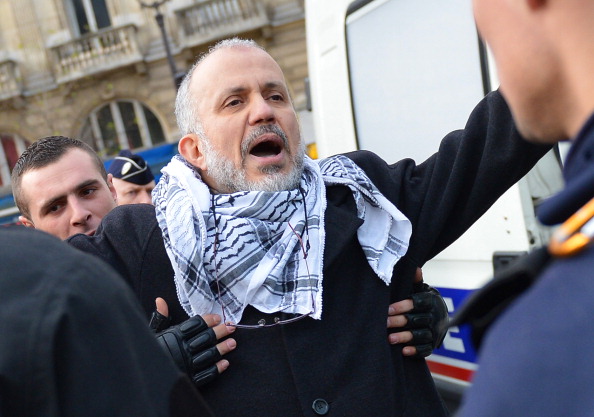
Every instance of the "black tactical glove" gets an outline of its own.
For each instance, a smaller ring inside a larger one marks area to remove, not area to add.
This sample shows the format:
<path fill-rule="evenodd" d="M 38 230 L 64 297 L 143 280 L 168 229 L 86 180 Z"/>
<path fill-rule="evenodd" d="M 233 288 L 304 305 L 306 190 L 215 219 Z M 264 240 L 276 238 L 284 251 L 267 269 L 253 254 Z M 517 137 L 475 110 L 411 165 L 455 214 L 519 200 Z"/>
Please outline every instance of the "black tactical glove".
<path fill-rule="evenodd" d="M 160 313 L 160 312 L 156 310 L 152 313 L 149 324 L 149 328 L 156 333 L 165 330 L 168 326 L 169 328 L 170 318 Z"/>
<path fill-rule="evenodd" d="M 414 291 L 411 296 L 413 303 L 413 309 L 409 312 L 404 314 L 407 319 L 407 324 L 403 329 L 411 331 L 413 338 L 407 345 L 416 347 L 418 357 L 425 357 L 430 355 L 434 349 L 440 346 L 444 339 L 447 331 L 448 317 L 448 311 L 445 303 L 438 290 L 422 282 L 414 284 Z"/>
<path fill-rule="evenodd" d="M 208 327 L 205 321 L 199 316 L 195 316 L 178 325 L 173 326 L 161 332 L 156 335 L 157 340 L 165 350 L 173 359 L 180 369 L 188 375 L 198 388 L 217 378 L 218 370 L 215 363 L 220 360 L 221 356 L 216 346 L 217 339 L 213 329 Z"/>

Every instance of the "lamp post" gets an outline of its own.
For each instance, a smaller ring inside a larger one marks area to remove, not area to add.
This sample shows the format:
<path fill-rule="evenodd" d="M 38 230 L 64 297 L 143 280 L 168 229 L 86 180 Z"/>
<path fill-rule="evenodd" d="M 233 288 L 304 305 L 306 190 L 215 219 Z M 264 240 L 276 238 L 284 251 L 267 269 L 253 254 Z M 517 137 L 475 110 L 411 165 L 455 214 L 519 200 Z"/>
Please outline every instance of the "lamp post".
<path fill-rule="evenodd" d="M 153 8 L 155 11 L 155 19 L 160 29 L 168 63 L 170 68 L 175 88 L 177 90 L 185 74 L 182 70 L 180 73 L 177 68 L 171 52 L 171 48 L 168 39 L 165 27 L 164 17 L 160 9 L 162 5 L 169 0 L 165 0 L 155 1 L 151 3 L 146 3 L 142 0 L 138 0 L 142 8 Z"/>

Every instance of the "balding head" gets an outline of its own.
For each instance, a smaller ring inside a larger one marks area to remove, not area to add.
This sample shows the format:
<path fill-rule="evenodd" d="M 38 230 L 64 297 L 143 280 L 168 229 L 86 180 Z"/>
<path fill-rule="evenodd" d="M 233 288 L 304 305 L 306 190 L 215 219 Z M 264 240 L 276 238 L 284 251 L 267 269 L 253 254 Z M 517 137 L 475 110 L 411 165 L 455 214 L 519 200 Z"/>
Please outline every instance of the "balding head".
<path fill-rule="evenodd" d="M 298 185 L 302 169 L 304 150 L 295 113 L 284 76 L 280 67 L 269 54 L 253 42 L 234 39 L 218 43 L 196 63 L 182 83 L 177 99 L 176 112 L 179 124 L 184 136 L 180 142 L 180 153 L 193 165 L 200 170 L 203 180 L 216 192 L 233 192 L 243 190 L 257 190 L 276 191 L 293 188 Z"/>

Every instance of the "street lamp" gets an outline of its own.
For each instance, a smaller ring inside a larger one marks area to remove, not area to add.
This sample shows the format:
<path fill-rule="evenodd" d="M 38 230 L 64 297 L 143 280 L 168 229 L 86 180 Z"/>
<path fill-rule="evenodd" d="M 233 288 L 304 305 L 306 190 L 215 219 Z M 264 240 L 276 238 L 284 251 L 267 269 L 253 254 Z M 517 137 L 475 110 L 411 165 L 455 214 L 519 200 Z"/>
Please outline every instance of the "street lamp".
<path fill-rule="evenodd" d="M 138 0 L 142 8 L 153 8 L 155 11 L 155 19 L 160 29 L 164 46 L 165 48 L 167 59 L 171 72 L 175 88 L 177 90 L 185 74 L 183 71 L 178 71 L 175 62 L 173 58 L 164 23 L 164 17 L 160 9 L 161 6 L 169 0 L 165 0 L 155 1 L 151 3 L 146 3 L 142 0 Z"/>

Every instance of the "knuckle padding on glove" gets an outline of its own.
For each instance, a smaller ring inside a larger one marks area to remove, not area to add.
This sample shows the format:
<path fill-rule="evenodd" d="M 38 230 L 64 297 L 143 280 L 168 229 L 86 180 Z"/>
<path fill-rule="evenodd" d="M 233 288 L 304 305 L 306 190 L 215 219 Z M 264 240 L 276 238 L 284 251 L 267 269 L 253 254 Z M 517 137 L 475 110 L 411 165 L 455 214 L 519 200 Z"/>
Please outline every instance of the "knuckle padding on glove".
<path fill-rule="evenodd" d="M 198 333 L 208 328 L 207 324 L 202 317 L 198 316 L 194 316 L 179 325 L 179 329 L 184 336 L 190 336 Z"/>
<path fill-rule="evenodd" d="M 216 346 L 215 346 L 201 352 L 198 354 L 192 357 L 192 366 L 194 371 L 197 371 L 215 363 L 220 360 L 221 356 Z"/>
<path fill-rule="evenodd" d="M 427 313 L 415 313 L 411 314 L 409 313 L 404 314 L 407 319 L 407 323 L 406 327 L 411 329 L 415 328 L 426 327 L 430 327 L 432 323 L 432 318 L 431 314 Z"/>
<path fill-rule="evenodd" d="M 192 379 L 196 386 L 200 387 L 214 380 L 218 375 L 218 368 L 214 365 L 200 372 L 195 374 Z"/>
<path fill-rule="evenodd" d="M 200 351 L 207 347 L 211 346 L 216 344 L 216 334 L 212 328 L 209 328 L 203 331 L 193 338 L 189 340 L 188 344 L 188 348 L 191 353 L 195 353 Z"/>
<path fill-rule="evenodd" d="M 415 345 L 417 344 L 421 344 L 432 343 L 433 339 L 432 331 L 427 328 L 423 328 L 421 329 L 412 329 L 411 331 L 412 335 L 412 339 L 411 344 Z"/>
<path fill-rule="evenodd" d="M 415 347 L 417 352 L 417 356 L 422 357 L 426 357 L 430 355 L 432 353 L 433 349 L 432 345 L 430 343 L 428 344 L 416 345 Z"/>
<path fill-rule="evenodd" d="M 427 311 L 431 309 L 433 305 L 433 299 L 435 295 L 429 292 L 423 292 L 421 293 L 413 293 L 411 297 L 413 301 L 413 311 Z"/>

